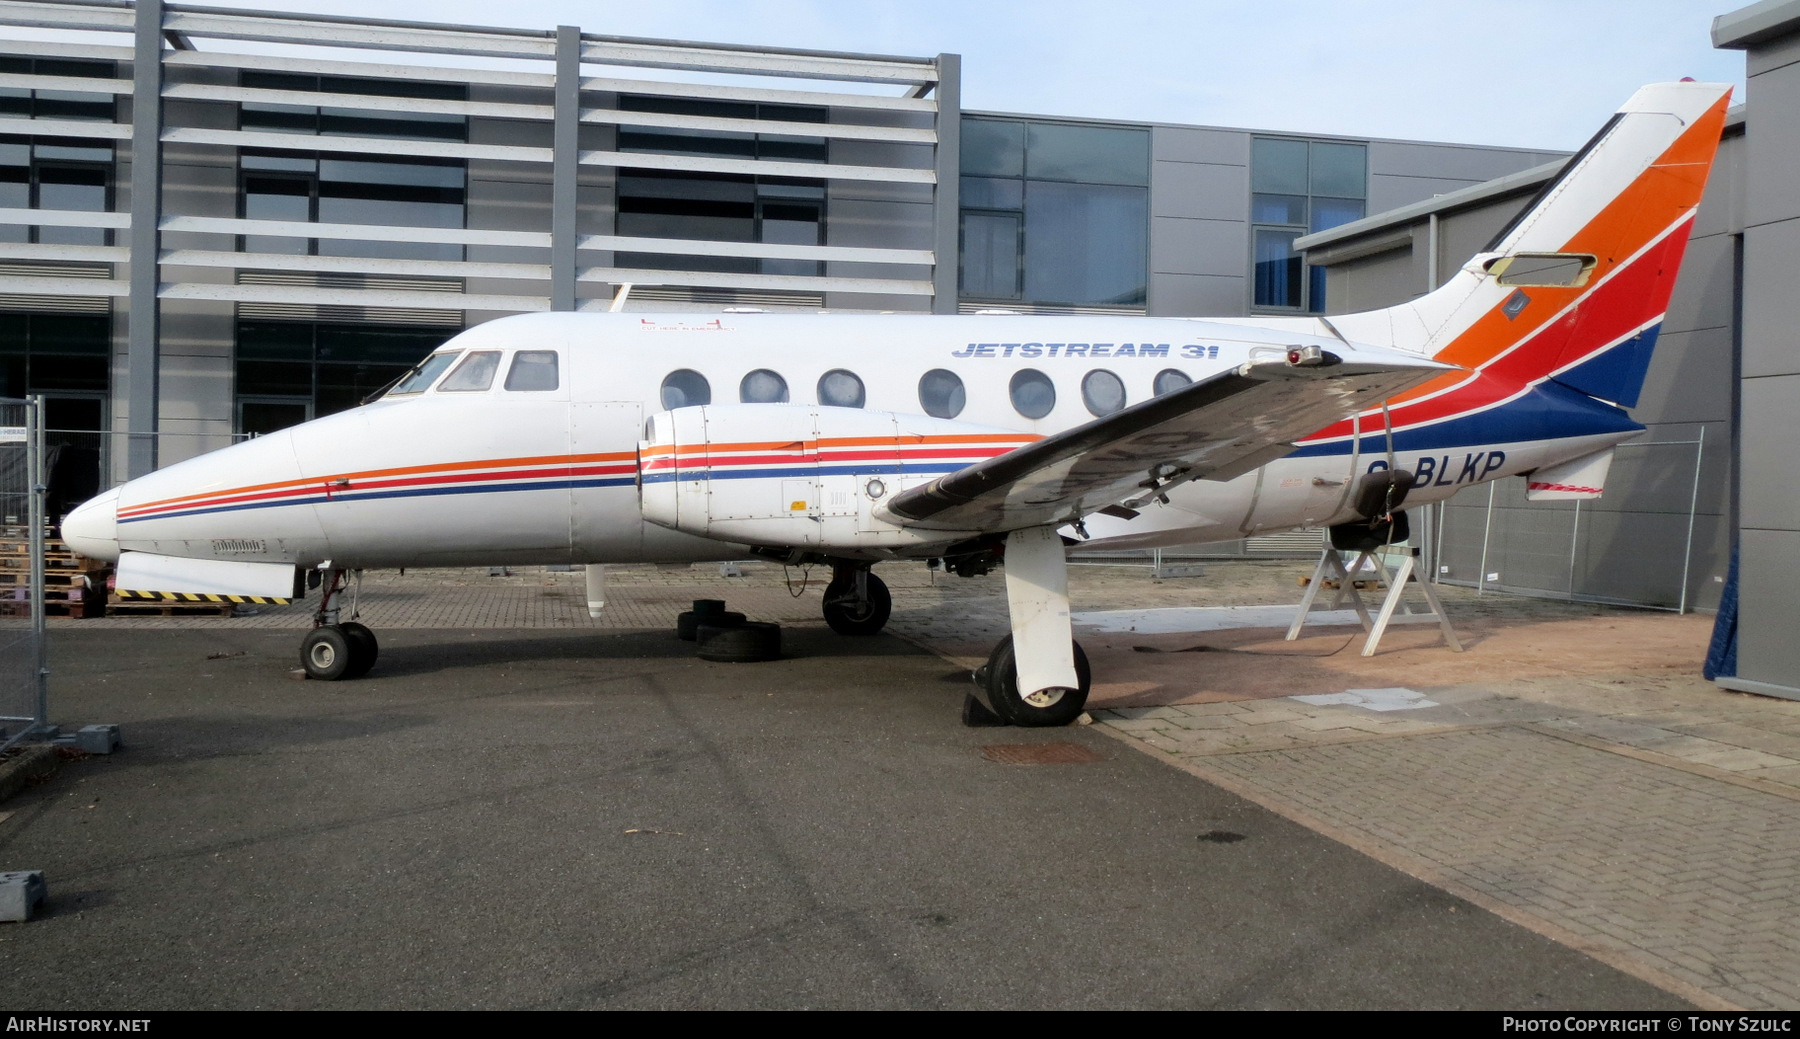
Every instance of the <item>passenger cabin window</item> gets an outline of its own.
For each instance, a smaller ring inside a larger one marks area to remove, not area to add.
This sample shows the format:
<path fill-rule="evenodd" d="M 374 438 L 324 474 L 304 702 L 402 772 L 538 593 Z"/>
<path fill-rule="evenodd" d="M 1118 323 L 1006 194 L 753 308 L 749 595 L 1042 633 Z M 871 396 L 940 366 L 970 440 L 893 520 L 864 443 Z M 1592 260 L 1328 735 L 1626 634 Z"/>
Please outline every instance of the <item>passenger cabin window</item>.
<path fill-rule="evenodd" d="M 934 369 L 922 376 L 918 388 L 919 399 L 922 408 L 928 416 L 949 419 L 955 418 L 966 405 L 966 394 L 963 382 L 955 373 L 944 369 Z"/>
<path fill-rule="evenodd" d="M 667 411 L 682 407 L 706 405 L 710 403 L 710 385 L 704 376 L 694 370 L 682 369 L 671 372 L 663 381 L 660 396 L 662 407 Z"/>
<path fill-rule="evenodd" d="M 427 389 L 448 366 L 460 355 L 460 350 L 429 355 L 395 386 L 389 395 L 418 393 Z"/>
<path fill-rule="evenodd" d="M 1159 396 L 1179 389 L 1192 383 L 1191 378 L 1183 372 L 1173 369 L 1166 369 L 1159 372 L 1156 376 L 1153 383 L 1154 394 Z"/>
<path fill-rule="evenodd" d="M 863 408 L 866 397 L 864 384 L 858 376 L 846 370 L 834 369 L 821 376 L 818 385 L 818 400 L 821 405 L 837 407 Z"/>
<path fill-rule="evenodd" d="M 554 351 L 519 351 L 514 357 L 505 382 L 505 389 L 512 391 L 544 391 L 557 390 L 559 383 L 558 354 Z"/>
<path fill-rule="evenodd" d="M 438 388 L 440 392 L 472 392 L 489 390 L 498 369 L 500 353 L 496 351 L 478 351 L 467 354 L 464 359 L 445 379 Z"/>
<path fill-rule="evenodd" d="M 1054 386 L 1049 377 L 1039 371 L 1031 369 L 1022 369 L 1013 376 L 1010 383 L 1010 397 L 1014 407 L 1022 416 L 1032 419 L 1040 419 L 1048 415 L 1055 406 L 1056 394 Z"/>
<path fill-rule="evenodd" d="M 745 375 L 740 384 L 740 401 L 744 403 L 785 403 L 789 401 L 789 393 L 787 384 L 782 376 L 775 372 L 767 369 L 757 369 Z"/>
<path fill-rule="evenodd" d="M 1126 403 L 1126 390 L 1121 380 L 1115 373 L 1102 369 L 1095 369 L 1086 375 L 1081 384 L 1083 403 L 1092 415 L 1101 417 L 1115 413 L 1123 409 Z"/>

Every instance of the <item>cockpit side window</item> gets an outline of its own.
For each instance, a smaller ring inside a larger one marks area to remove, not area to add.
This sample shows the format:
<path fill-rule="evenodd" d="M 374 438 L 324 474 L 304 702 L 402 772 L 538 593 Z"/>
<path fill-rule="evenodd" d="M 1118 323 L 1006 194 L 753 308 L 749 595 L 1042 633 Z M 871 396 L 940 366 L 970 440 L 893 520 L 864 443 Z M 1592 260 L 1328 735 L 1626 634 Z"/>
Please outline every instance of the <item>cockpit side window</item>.
<path fill-rule="evenodd" d="M 460 355 L 460 351 L 450 351 L 432 354 L 422 361 L 389 392 L 389 396 L 423 392 Z"/>
<path fill-rule="evenodd" d="M 499 351 L 478 351 L 467 354 L 463 361 L 447 376 L 438 388 L 439 392 L 472 392 L 489 390 L 498 368 L 500 355 Z"/>
<path fill-rule="evenodd" d="M 544 391 L 557 390 L 559 382 L 558 354 L 554 351 L 520 351 L 515 354 L 504 385 L 507 391 Z"/>

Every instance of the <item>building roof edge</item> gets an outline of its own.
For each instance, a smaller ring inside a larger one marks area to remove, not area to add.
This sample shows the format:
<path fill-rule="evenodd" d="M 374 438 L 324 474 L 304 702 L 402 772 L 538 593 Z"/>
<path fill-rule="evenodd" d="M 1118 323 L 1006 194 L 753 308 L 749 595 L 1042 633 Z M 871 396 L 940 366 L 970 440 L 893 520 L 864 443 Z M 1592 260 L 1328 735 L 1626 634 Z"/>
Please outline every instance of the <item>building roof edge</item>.
<path fill-rule="evenodd" d="M 1299 238 L 1292 244 L 1296 250 L 1307 251 L 1396 226 L 1412 223 L 1423 217 L 1466 207 L 1492 198 L 1529 191 L 1552 179 L 1561 169 L 1568 159 L 1560 159 L 1555 161 L 1394 209 Z"/>
<path fill-rule="evenodd" d="M 1714 17 L 1711 29 L 1711 38 L 1716 49 L 1744 49 L 1777 37 L 1800 32 L 1800 0 L 1762 0 L 1758 3 Z"/>

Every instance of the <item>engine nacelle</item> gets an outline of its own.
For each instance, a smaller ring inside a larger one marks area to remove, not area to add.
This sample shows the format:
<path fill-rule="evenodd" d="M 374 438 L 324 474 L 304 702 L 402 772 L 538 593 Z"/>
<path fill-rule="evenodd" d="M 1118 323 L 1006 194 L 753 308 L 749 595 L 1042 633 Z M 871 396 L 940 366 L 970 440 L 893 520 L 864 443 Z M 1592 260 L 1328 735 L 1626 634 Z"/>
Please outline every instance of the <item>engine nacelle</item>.
<path fill-rule="evenodd" d="M 978 532 L 911 530 L 876 517 L 875 507 L 902 491 L 1039 439 L 1034 435 L 919 415 L 810 405 L 742 404 L 679 408 L 650 417 L 639 453 L 641 507 L 646 520 L 680 531 L 719 540 L 775 548 L 802 548 L 847 554 L 882 553 L 961 540 Z"/>

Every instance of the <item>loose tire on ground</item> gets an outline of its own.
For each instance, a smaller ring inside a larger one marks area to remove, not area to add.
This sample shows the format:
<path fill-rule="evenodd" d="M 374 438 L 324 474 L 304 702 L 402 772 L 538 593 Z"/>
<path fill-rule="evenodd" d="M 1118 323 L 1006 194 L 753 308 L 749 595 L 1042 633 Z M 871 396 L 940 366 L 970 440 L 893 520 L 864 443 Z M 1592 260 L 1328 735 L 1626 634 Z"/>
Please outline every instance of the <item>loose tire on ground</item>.
<path fill-rule="evenodd" d="M 862 636 L 878 634 L 890 618 L 892 607 L 891 593 L 880 578 L 871 573 L 866 576 L 867 601 L 858 601 L 850 597 L 854 590 L 854 578 L 840 582 L 834 579 L 827 587 L 824 596 L 825 604 L 822 608 L 824 618 L 831 629 L 841 635 Z"/>
<path fill-rule="evenodd" d="M 779 624 L 767 622 L 747 622 L 737 625 L 720 627 L 704 621 L 697 629 L 697 655 L 700 659 L 717 662 L 760 662 L 777 659 L 781 656 L 781 633 Z"/>
<path fill-rule="evenodd" d="M 361 677 L 373 667 L 379 655 L 379 645 L 375 635 L 368 627 L 360 623 L 352 621 L 339 625 L 350 644 L 351 652 L 351 664 L 344 677 L 350 679 Z"/>
<path fill-rule="evenodd" d="M 702 624 L 708 624 L 719 627 L 729 627 L 744 624 L 747 616 L 739 612 L 723 611 L 703 616 L 692 611 L 686 611 L 678 615 L 677 634 L 682 641 L 696 641 L 698 627 Z"/>
<path fill-rule="evenodd" d="M 326 681 L 337 681 L 347 677 L 355 656 L 350 640 L 338 625 L 326 625 L 314 629 L 303 638 L 300 652 L 301 662 L 309 678 Z"/>
<path fill-rule="evenodd" d="M 1081 716 L 1090 690 L 1091 680 L 1090 668 L 1084 652 L 1078 643 L 1072 643 L 1078 688 L 1042 698 L 1041 702 L 1030 701 L 1020 695 L 1012 637 L 1009 633 L 995 648 L 986 667 L 985 684 L 989 705 L 996 714 L 1009 723 L 1025 727 L 1048 727 L 1069 725 Z"/>

